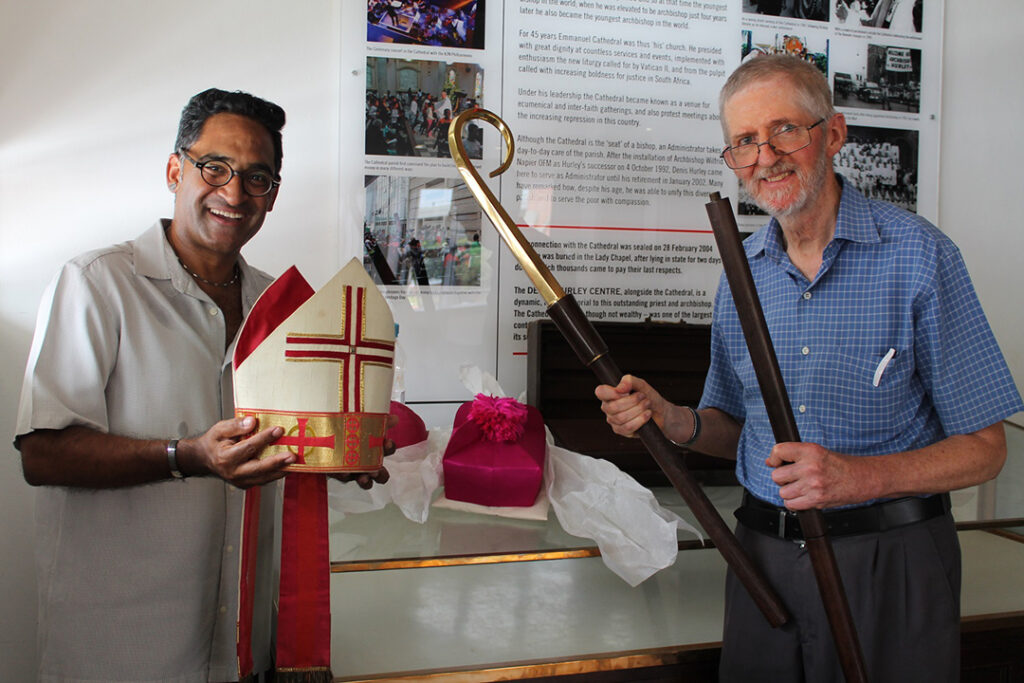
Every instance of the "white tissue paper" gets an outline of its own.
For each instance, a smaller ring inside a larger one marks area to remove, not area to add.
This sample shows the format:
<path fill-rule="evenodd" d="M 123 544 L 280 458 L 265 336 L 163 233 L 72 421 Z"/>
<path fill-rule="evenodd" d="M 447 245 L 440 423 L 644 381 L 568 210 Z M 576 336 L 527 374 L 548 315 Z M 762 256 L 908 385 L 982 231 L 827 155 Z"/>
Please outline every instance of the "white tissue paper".
<path fill-rule="evenodd" d="M 440 488 L 442 474 L 442 458 L 451 430 L 431 429 L 425 441 L 398 449 L 383 462 L 390 476 L 386 484 L 376 484 L 368 490 L 361 489 L 355 482 L 342 483 L 328 478 L 328 497 L 329 507 L 341 515 L 365 512 L 380 509 L 393 502 L 407 519 L 419 523 L 425 522 L 429 515 L 429 508 L 435 492 Z"/>
<path fill-rule="evenodd" d="M 610 462 L 573 452 L 553 445 L 552 435 L 548 432 L 544 484 L 540 499 L 545 498 L 543 516 L 534 507 L 511 512 L 509 516 L 532 519 L 546 519 L 546 505 L 550 505 L 563 529 L 570 534 L 592 539 L 596 542 L 605 565 L 633 587 L 658 571 L 673 564 L 678 552 L 677 530 L 683 529 L 702 539 L 700 532 L 676 514 L 661 507 L 652 493 Z M 399 449 L 384 461 L 391 477 L 387 483 L 364 490 L 353 482 L 344 484 L 330 479 L 328 489 L 330 509 L 343 515 L 381 509 L 389 502 L 395 503 L 409 520 L 420 523 L 427 521 L 431 505 L 443 479 L 442 458 L 451 433 L 450 429 L 430 429 L 427 441 Z M 459 377 L 473 397 L 478 393 L 501 397 L 506 395 L 492 376 L 473 366 L 462 366 Z M 479 511 L 494 514 L 504 509 L 475 506 Z"/>
<path fill-rule="evenodd" d="M 548 456 L 545 468 L 545 482 L 552 507 L 563 529 L 571 534 L 595 540 L 606 565 L 633 587 L 658 571 L 674 563 L 678 552 L 677 529 L 683 529 L 702 539 L 700 532 L 676 514 L 661 507 L 651 491 L 641 485 L 610 462 L 573 452 L 553 445 L 549 434 Z"/>

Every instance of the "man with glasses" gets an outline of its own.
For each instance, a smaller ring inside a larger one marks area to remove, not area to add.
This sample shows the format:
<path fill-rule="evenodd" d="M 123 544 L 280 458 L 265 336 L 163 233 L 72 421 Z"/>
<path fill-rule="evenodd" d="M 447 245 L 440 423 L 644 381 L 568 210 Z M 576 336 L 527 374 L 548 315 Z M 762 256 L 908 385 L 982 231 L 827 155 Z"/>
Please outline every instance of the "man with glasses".
<path fill-rule="evenodd" d="M 947 492 L 987 481 L 999 473 L 1007 453 L 1002 421 L 1024 407 L 979 304 L 959 252 L 947 237 L 922 218 L 884 203 L 868 200 L 831 168 L 847 134 L 844 116 L 834 111 L 826 79 L 813 65 L 785 54 L 749 59 L 730 76 L 721 93 L 721 121 L 727 145 L 722 156 L 749 194 L 773 218 L 744 244 L 803 442 L 776 445 L 727 282 L 720 282 L 713 313 L 711 363 L 699 409 L 671 404 L 642 379 L 626 376 L 617 387 L 602 386 L 595 391 L 615 432 L 629 436 L 652 416 L 670 439 L 701 452 L 737 460 L 736 473 L 745 490 L 736 535 L 782 597 L 794 618 L 786 627 L 771 629 L 732 572 L 727 578 L 722 681 L 837 681 L 843 678 L 795 510 L 823 509 L 861 644 L 869 681 L 958 681 L 960 555 Z"/>
<path fill-rule="evenodd" d="M 276 199 L 281 177 L 283 109 L 246 93 L 210 89 L 193 97 L 183 109 L 175 148 L 166 165 L 166 184 L 175 197 L 173 218 L 160 220 L 135 240 L 82 255 L 62 267 L 45 296 L 26 373 L 15 439 L 28 483 L 41 487 L 37 494 L 37 549 L 40 589 L 40 678 L 46 680 L 228 681 L 237 679 L 235 647 L 242 489 L 278 480 L 294 456 L 286 453 L 257 460 L 266 445 L 282 435 L 281 428 L 258 429 L 251 418 L 233 419 L 230 354 L 243 317 L 273 278 L 247 265 L 239 251 L 259 230 Z M 266 652 L 256 651 L 257 671 L 267 667 Z M 373 485 L 364 474 L 359 485 Z"/>

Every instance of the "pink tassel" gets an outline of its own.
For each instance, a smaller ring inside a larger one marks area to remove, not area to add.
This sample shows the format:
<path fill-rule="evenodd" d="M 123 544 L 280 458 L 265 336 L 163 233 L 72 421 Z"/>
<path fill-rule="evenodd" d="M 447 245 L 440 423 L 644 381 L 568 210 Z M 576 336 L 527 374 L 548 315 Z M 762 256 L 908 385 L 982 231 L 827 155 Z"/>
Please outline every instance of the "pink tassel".
<path fill-rule="evenodd" d="M 528 414 L 526 406 L 511 398 L 499 398 L 478 393 L 470 409 L 470 417 L 480 427 L 484 434 L 490 441 L 499 442 L 513 442 L 519 440 L 524 432 Z"/>

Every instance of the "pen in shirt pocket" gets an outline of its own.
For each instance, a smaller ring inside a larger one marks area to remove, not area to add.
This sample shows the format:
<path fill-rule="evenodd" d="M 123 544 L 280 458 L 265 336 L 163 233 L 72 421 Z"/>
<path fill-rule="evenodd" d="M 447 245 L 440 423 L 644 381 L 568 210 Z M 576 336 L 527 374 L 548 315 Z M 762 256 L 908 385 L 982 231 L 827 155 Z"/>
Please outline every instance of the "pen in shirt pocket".
<path fill-rule="evenodd" d="M 879 387 L 883 373 L 896 354 L 896 348 L 890 348 L 880 361 L 875 370 L 872 383 L 874 387 Z"/>

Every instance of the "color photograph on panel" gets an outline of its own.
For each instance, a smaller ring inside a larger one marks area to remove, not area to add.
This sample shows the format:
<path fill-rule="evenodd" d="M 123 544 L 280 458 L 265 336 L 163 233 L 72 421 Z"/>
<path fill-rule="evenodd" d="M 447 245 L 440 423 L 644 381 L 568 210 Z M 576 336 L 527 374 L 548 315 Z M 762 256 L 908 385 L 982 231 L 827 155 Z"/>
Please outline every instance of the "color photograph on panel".
<path fill-rule="evenodd" d="M 447 136 L 452 119 L 463 111 L 482 104 L 482 89 L 483 71 L 476 64 L 368 57 L 366 61 L 365 147 L 365 154 L 450 159 Z M 467 155 L 478 160 L 482 155 L 483 136 L 481 127 L 474 124 L 467 127 Z"/>
<path fill-rule="evenodd" d="M 364 223 L 364 266 L 374 281 L 384 285 L 402 285 L 413 282 L 420 286 L 445 286 L 478 287 L 481 282 L 482 249 L 481 244 L 482 212 L 462 180 L 451 178 L 423 178 L 399 176 L 365 176 L 366 208 Z"/>
<path fill-rule="evenodd" d="M 367 42 L 423 45 L 456 48 L 484 49 L 484 28 L 485 0 L 367 0 Z"/>

